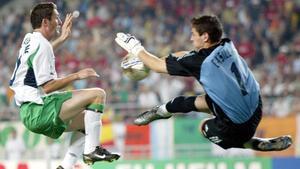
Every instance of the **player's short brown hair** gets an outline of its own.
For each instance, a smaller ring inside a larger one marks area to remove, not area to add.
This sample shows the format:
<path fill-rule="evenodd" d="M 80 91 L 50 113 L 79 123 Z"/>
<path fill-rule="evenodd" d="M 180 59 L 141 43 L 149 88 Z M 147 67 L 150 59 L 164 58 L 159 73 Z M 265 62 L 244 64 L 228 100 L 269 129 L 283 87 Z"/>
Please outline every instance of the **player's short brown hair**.
<path fill-rule="evenodd" d="M 191 19 L 191 23 L 193 28 L 195 28 L 197 32 L 201 35 L 206 32 L 207 34 L 208 32 L 210 42 L 212 43 L 220 41 L 221 38 L 223 33 L 223 27 L 217 16 L 213 15 L 203 15 L 199 17 L 195 17 Z"/>
<path fill-rule="evenodd" d="M 33 29 L 40 28 L 42 23 L 43 19 L 46 19 L 51 20 L 52 14 L 53 16 L 54 9 L 57 9 L 56 5 L 54 3 L 50 2 L 44 2 L 46 3 L 42 3 L 38 4 L 32 9 L 30 17 L 31 23 Z"/>

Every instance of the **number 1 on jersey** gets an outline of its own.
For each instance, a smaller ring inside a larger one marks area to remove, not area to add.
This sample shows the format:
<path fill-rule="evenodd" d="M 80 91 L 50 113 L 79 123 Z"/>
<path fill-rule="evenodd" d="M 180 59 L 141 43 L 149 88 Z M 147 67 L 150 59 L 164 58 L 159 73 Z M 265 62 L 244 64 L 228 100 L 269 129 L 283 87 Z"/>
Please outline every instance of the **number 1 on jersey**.
<path fill-rule="evenodd" d="M 232 72 L 235 76 L 239 85 L 241 91 L 243 96 L 247 95 L 248 93 L 246 90 L 244 82 L 242 80 L 240 72 L 237 67 L 234 61 L 231 65 L 231 70 Z"/>

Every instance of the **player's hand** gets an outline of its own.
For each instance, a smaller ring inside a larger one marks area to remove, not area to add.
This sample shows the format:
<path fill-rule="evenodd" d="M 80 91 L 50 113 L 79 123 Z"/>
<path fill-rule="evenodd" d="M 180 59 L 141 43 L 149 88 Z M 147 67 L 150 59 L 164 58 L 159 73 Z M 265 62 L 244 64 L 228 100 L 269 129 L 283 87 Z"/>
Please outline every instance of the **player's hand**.
<path fill-rule="evenodd" d="M 144 48 L 141 44 L 139 40 L 135 37 L 129 34 L 124 34 L 126 33 L 118 32 L 115 39 L 116 43 L 128 52 L 134 54 L 136 56 L 138 56 L 138 53 L 143 50 L 144 50 Z"/>
<path fill-rule="evenodd" d="M 122 60 L 121 64 L 121 68 L 126 69 L 127 69 L 140 63 L 141 63 L 141 60 L 137 57 L 132 55 L 132 56 L 130 55 L 125 56 Z"/>
<path fill-rule="evenodd" d="M 61 29 L 61 34 L 59 38 L 63 41 L 64 41 L 69 38 L 71 34 L 72 24 L 73 17 L 71 13 L 68 13 L 66 16 L 66 17 Z"/>
<path fill-rule="evenodd" d="M 79 80 L 82 79 L 83 79 L 90 77 L 98 77 L 100 76 L 96 73 L 94 69 L 90 68 L 86 68 L 86 69 L 81 70 L 76 73 Z"/>
<path fill-rule="evenodd" d="M 55 39 L 55 40 L 51 42 L 53 49 L 55 50 L 70 37 L 71 34 L 72 22 L 73 17 L 71 13 L 67 14 L 64 22 L 61 28 L 59 37 Z"/>
<path fill-rule="evenodd" d="M 61 33 L 61 38 L 63 39 L 67 39 L 71 34 L 72 25 L 73 15 L 70 13 L 69 12 L 66 16 L 65 20 L 62 26 Z"/>

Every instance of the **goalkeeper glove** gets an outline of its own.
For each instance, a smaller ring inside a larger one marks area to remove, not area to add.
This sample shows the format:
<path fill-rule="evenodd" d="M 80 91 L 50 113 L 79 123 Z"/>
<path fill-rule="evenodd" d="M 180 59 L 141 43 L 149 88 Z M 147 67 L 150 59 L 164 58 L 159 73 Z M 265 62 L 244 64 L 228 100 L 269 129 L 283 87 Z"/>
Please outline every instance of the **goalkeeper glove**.
<path fill-rule="evenodd" d="M 130 55 L 125 56 L 122 61 L 121 63 L 121 67 L 124 69 L 127 69 L 133 66 L 135 66 L 142 63 L 139 59 L 139 58 L 135 56 L 132 54 L 132 56 Z"/>
<path fill-rule="evenodd" d="M 133 36 L 129 34 L 127 34 L 120 32 L 121 33 L 117 33 L 117 37 L 115 39 L 116 43 L 128 52 L 134 54 L 132 55 L 138 56 L 138 53 L 142 50 L 144 50 L 144 48 L 141 44 L 140 41 Z"/>

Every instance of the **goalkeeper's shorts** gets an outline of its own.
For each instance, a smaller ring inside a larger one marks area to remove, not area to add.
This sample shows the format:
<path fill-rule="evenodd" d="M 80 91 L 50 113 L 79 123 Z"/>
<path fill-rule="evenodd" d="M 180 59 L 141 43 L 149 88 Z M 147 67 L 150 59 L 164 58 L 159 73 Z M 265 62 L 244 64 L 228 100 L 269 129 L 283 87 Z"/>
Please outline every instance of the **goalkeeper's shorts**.
<path fill-rule="evenodd" d="M 62 104 L 67 100 L 71 98 L 72 98 L 72 92 L 58 92 L 60 93 L 55 93 L 42 98 L 44 99 L 43 100 L 44 104 L 39 104 L 32 102 L 26 102 L 21 105 L 20 112 L 20 116 L 23 123 L 26 127 L 29 130 L 35 133 L 42 134 L 43 134 L 54 139 L 55 139 L 61 136 L 64 131 L 66 130 L 67 126 L 59 117 L 59 115 L 61 108 Z"/>
<path fill-rule="evenodd" d="M 210 119 L 206 120 L 202 123 L 201 130 L 204 136 L 214 143 L 225 149 L 232 148 L 244 148 L 244 144 L 248 141 L 254 136 L 256 129 L 260 122 L 262 117 L 262 103 L 260 97 L 258 106 L 250 119 L 244 123 L 238 124 L 233 123 L 226 115 L 221 108 L 210 99 L 208 95 L 206 95 L 206 101 L 210 109 L 214 111 L 215 117 Z"/>

